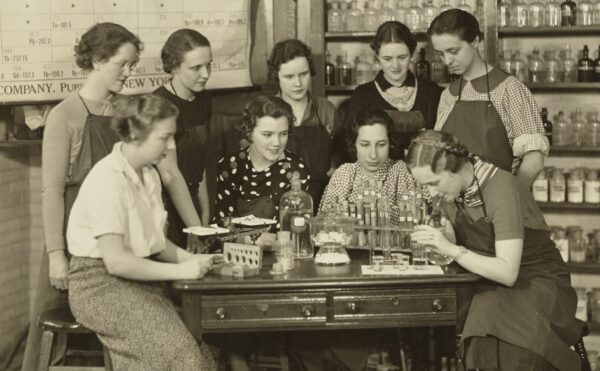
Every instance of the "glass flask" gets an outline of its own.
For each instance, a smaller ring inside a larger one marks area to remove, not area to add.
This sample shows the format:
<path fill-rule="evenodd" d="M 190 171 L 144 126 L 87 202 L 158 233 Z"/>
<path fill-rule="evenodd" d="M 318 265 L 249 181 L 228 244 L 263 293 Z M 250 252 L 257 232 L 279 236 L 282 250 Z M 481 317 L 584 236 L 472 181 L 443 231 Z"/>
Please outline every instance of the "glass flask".
<path fill-rule="evenodd" d="M 427 30 L 435 17 L 438 15 L 438 11 L 437 7 L 433 4 L 433 0 L 426 0 L 426 1 L 423 6 L 423 15 L 421 28 L 424 30 Z"/>
<path fill-rule="evenodd" d="M 339 32 L 344 31 L 344 25 L 345 25 L 342 21 L 342 14 L 339 7 L 339 2 L 335 1 L 331 3 L 331 8 L 328 12 L 328 19 L 327 17 L 328 24 L 328 31 L 333 32 Z"/>
<path fill-rule="evenodd" d="M 533 0 L 529 3 L 528 12 L 528 27 L 541 27 L 545 25 L 545 21 L 544 16 L 545 9 L 544 5 L 540 2 L 535 0 Z"/>
<path fill-rule="evenodd" d="M 546 82 L 551 83 L 556 83 L 561 81 L 561 66 L 559 60 L 556 59 L 556 50 L 547 50 L 546 67 Z"/>
<path fill-rule="evenodd" d="M 498 66 L 501 69 L 510 74 L 512 71 L 511 50 L 507 49 L 508 50 L 503 50 L 499 59 Z"/>
<path fill-rule="evenodd" d="M 563 75 L 562 82 L 577 82 L 577 65 L 575 60 L 571 56 L 571 48 L 568 43 L 563 51 L 562 72 L 562 77 Z"/>
<path fill-rule="evenodd" d="M 408 9 L 406 19 L 406 25 L 412 32 L 416 32 L 420 30 L 423 16 L 423 12 L 422 8 L 418 4 L 418 0 L 413 0 L 410 7 Z"/>
<path fill-rule="evenodd" d="M 511 5 L 510 0 L 500 0 L 500 3 L 498 9 L 498 26 L 501 27 L 506 27 L 510 26 L 510 13 Z"/>
<path fill-rule="evenodd" d="M 577 82 L 594 82 L 594 62 L 589 57 L 589 50 L 587 45 L 584 45 L 582 52 L 582 57 L 579 59 L 577 67 Z"/>
<path fill-rule="evenodd" d="M 529 64 L 529 83 L 541 83 L 545 82 L 546 67 L 544 61 L 540 58 L 539 54 L 540 52 L 538 48 L 534 48 L 532 52 L 532 56 L 530 57 Z"/>
<path fill-rule="evenodd" d="M 517 0 L 513 4 L 511 15 L 510 19 L 513 27 L 526 27 L 528 24 L 528 5 L 522 0 Z"/>
<path fill-rule="evenodd" d="M 546 0 L 545 8 L 545 25 L 555 27 L 561 25 L 561 11 L 560 2 L 557 0 Z"/>
<path fill-rule="evenodd" d="M 520 52 L 516 51 L 513 55 L 511 62 L 511 70 L 513 75 L 519 80 L 524 83 L 528 82 L 527 75 L 527 69 L 526 64 L 520 57 Z"/>
<path fill-rule="evenodd" d="M 378 0 L 365 3 L 365 9 L 363 13 L 363 22 L 364 30 L 367 31 L 372 32 L 376 31 L 380 24 L 379 19 L 379 11 L 377 7 L 379 2 Z"/>
<path fill-rule="evenodd" d="M 577 25 L 584 26 L 590 26 L 594 24 L 593 16 L 594 10 L 594 4 L 590 1 L 586 0 L 582 0 L 577 3 L 577 12 L 576 21 Z"/>
<path fill-rule="evenodd" d="M 571 141 L 569 129 L 569 125 L 564 115 L 563 111 L 559 111 L 558 115 L 555 118 L 555 124 L 553 130 L 553 145 L 560 146 L 566 146 L 571 145 Z"/>
<path fill-rule="evenodd" d="M 588 112 L 588 126 L 587 145 L 592 146 L 600 146 L 600 122 L 598 118 L 598 111 Z"/>
<path fill-rule="evenodd" d="M 368 82 L 372 80 L 371 71 L 371 65 L 366 60 L 366 56 L 360 56 L 362 57 L 357 56 L 355 59 L 355 84 L 363 84 Z"/>
<path fill-rule="evenodd" d="M 363 15 L 360 9 L 358 8 L 357 1 L 353 1 L 349 10 L 347 14 L 347 30 L 352 32 L 359 31 L 363 30 Z"/>
<path fill-rule="evenodd" d="M 577 7 L 574 1 L 569 0 L 565 0 L 560 4 L 561 14 L 561 26 L 576 26 Z"/>
<path fill-rule="evenodd" d="M 431 250 L 428 246 L 424 246 L 427 250 L 427 257 L 430 262 L 436 265 L 444 267 L 451 263 L 454 259 L 449 256 L 443 255 Z M 445 230 L 444 226 L 442 224 L 442 215 L 440 209 L 434 209 L 432 212 L 430 221 L 429 225 L 434 228 L 440 231 L 444 234 Z"/>
<path fill-rule="evenodd" d="M 291 189 L 282 195 L 279 204 L 280 220 L 280 231 L 289 231 L 291 234 L 295 257 L 298 258 L 312 258 L 314 254 L 314 249 L 311 240 L 310 226 L 308 220 L 312 217 L 313 207 L 313 201 L 310 195 L 301 189 L 301 182 L 297 175 L 291 179 Z"/>
<path fill-rule="evenodd" d="M 573 114 L 572 127 L 572 145 L 578 146 L 582 146 L 585 144 L 586 140 L 585 136 L 587 135 L 587 123 L 584 118 L 581 109 L 577 108 Z"/>

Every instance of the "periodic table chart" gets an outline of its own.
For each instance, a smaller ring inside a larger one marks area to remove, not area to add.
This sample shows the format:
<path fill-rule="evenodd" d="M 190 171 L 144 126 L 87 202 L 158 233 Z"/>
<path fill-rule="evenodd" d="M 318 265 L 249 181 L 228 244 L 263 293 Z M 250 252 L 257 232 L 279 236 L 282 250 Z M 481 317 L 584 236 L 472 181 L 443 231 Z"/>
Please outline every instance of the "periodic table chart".
<path fill-rule="evenodd" d="M 213 52 L 213 70 L 207 89 L 252 86 L 249 68 L 250 46 L 250 21 L 249 0 L 26 0 L 0 0 L 0 103 L 59 100 L 78 88 L 84 82 L 85 74 L 75 63 L 74 48 L 83 33 L 95 23 L 110 22 L 121 24 L 138 36 L 144 45 L 139 61 L 123 89 L 123 94 L 137 94 L 151 92 L 164 83 L 168 77 L 162 69 L 160 54 L 163 44 L 171 33 L 180 28 L 195 28 L 210 40 Z"/>

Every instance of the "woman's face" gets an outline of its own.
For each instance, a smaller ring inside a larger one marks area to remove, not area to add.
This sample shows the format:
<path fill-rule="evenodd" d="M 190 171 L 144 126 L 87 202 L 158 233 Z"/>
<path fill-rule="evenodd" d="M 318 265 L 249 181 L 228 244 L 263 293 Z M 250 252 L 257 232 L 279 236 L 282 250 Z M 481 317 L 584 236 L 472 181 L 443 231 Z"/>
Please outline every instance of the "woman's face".
<path fill-rule="evenodd" d="M 404 81 L 408 72 L 411 59 L 411 54 L 405 43 L 383 43 L 380 48 L 377 57 L 381 66 L 385 79 L 393 85 L 401 85 Z"/>
<path fill-rule="evenodd" d="M 93 65 L 94 71 L 100 75 L 98 79 L 110 93 L 119 93 L 123 88 L 125 82 L 130 75 L 133 68 L 138 61 L 138 51 L 134 45 L 130 43 L 125 43 L 119 48 L 115 54 L 106 61 L 94 62 Z"/>
<path fill-rule="evenodd" d="M 304 100 L 308 92 L 311 82 L 310 68 L 306 57 L 297 57 L 280 65 L 278 73 L 279 85 L 281 92 L 282 98 L 287 101 L 299 101 Z"/>
<path fill-rule="evenodd" d="M 193 92 L 199 92 L 204 90 L 207 82 L 211 75 L 212 51 L 209 46 L 198 46 L 193 49 L 188 51 L 183 55 L 183 59 L 180 65 L 173 69 L 172 74 L 174 79 L 178 80 L 181 85 Z"/>
<path fill-rule="evenodd" d="M 436 173 L 435 174 L 429 166 L 422 166 L 409 169 L 416 181 L 422 185 L 427 186 L 431 197 L 440 197 L 448 202 L 452 202 L 460 195 L 463 190 L 463 182 L 459 173 L 452 173 L 446 170 Z"/>
<path fill-rule="evenodd" d="M 386 127 L 382 124 L 376 124 L 372 125 L 364 125 L 359 128 L 358 134 L 355 145 L 356 147 L 357 158 L 362 169 L 369 173 L 375 173 L 378 169 L 382 167 L 389 158 L 389 140 Z"/>
<path fill-rule="evenodd" d="M 259 156 L 253 160 L 264 162 L 273 163 L 279 160 L 285 149 L 288 139 L 289 123 L 287 117 L 283 116 L 278 118 L 268 116 L 257 119 L 256 124 L 251 133 L 251 149 L 254 154 Z"/>
<path fill-rule="evenodd" d="M 435 34 L 431 36 L 431 40 L 435 53 L 441 56 L 442 61 L 448 68 L 450 73 L 454 74 L 461 75 L 468 71 L 473 63 L 478 54 L 477 48 L 479 43 L 478 38 L 471 43 L 461 40 L 457 35 L 451 34 Z"/>
<path fill-rule="evenodd" d="M 154 123 L 150 132 L 146 138 L 142 140 L 137 140 L 133 142 L 137 145 L 138 156 L 145 165 L 151 165 L 158 164 L 161 160 L 167 156 L 168 151 L 175 150 L 175 143 L 174 136 L 176 128 L 176 116 L 160 120 Z"/>

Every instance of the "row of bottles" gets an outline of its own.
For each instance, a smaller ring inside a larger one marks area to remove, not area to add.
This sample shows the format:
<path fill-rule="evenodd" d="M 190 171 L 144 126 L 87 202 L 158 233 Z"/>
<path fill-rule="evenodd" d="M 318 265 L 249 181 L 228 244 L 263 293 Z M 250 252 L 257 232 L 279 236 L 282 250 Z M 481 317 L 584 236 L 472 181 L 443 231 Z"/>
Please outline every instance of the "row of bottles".
<path fill-rule="evenodd" d="M 557 50 L 547 50 L 543 53 L 536 47 L 528 57 L 528 63 L 522 59 L 520 51 L 504 50 L 498 63 L 499 67 L 509 73 L 513 74 L 516 78 L 525 83 L 547 83 L 570 82 L 600 82 L 600 45 L 598 49 L 598 57 L 594 60 L 591 59 L 589 49 L 586 44 L 581 51 L 581 56 L 577 61 L 571 57 L 571 50 L 570 45 L 566 45 L 566 47 L 557 54 Z"/>
<path fill-rule="evenodd" d="M 600 203 L 600 180 L 598 176 L 598 169 L 576 168 L 567 170 L 559 168 L 545 168 L 537 177 L 532 186 L 532 192 L 536 201 L 541 202 L 549 202 L 562 203 L 566 202 L 573 203 L 587 203 L 596 204 Z"/>
<path fill-rule="evenodd" d="M 550 236 L 559 250 L 565 262 L 581 263 L 588 262 L 600 262 L 600 229 L 595 229 L 587 233 L 579 226 L 567 226 L 566 228 L 561 226 L 550 226 Z"/>
<path fill-rule="evenodd" d="M 541 112 L 542 120 L 545 130 L 547 136 L 551 145 L 556 146 L 577 146 L 600 147 L 600 122 L 597 111 L 593 111 L 587 112 L 584 119 L 584 113 L 581 109 L 577 109 L 570 114 L 570 122 L 563 111 L 559 111 L 554 117 L 554 123 L 548 119 L 548 110 L 544 107 Z"/>
<path fill-rule="evenodd" d="M 448 0 L 444 0 L 439 7 L 435 5 L 433 0 L 371 0 L 367 1 L 330 1 L 327 16 L 328 31 L 337 32 L 376 31 L 379 25 L 387 21 L 394 20 L 405 24 L 412 32 L 426 31 L 434 18 L 443 11 L 455 8 Z M 475 9 L 465 0 L 461 0 L 456 7 L 477 15 L 480 8 L 478 5 Z"/>
<path fill-rule="evenodd" d="M 585 26 L 600 25 L 600 1 L 593 2 L 588 0 L 575 1 L 569 0 L 562 1 L 556 0 L 501 0 L 498 9 L 498 25 L 501 27 L 538 27 L 549 26 L 553 27 L 560 26 Z"/>

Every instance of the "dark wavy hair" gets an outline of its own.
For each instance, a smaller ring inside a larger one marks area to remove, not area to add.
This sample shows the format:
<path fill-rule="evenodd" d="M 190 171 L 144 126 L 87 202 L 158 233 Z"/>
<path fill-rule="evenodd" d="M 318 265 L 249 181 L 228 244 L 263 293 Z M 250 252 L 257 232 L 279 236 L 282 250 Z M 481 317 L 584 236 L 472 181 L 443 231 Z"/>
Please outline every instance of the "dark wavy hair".
<path fill-rule="evenodd" d="M 291 106 L 281 98 L 275 96 L 259 95 L 248 103 L 243 111 L 243 117 L 237 128 L 246 139 L 250 139 L 251 134 L 255 127 L 259 118 L 268 116 L 276 119 L 282 117 L 288 118 L 289 129 L 290 133 L 295 119 L 293 115 Z"/>
<path fill-rule="evenodd" d="M 352 121 L 348 129 L 346 137 L 346 143 L 348 151 L 354 157 L 356 157 L 356 147 L 355 147 L 359 131 L 361 127 L 371 125 L 380 124 L 385 126 L 389 142 L 390 152 L 396 147 L 397 143 L 395 143 L 395 133 L 394 122 L 384 110 L 376 108 L 371 108 L 364 110 L 357 114 Z"/>
<path fill-rule="evenodd" d="M 386 43 L 404 43 L 407 47 L 411 55 L 413 55 L 417 46 L 416 38 L 407 26 L 397 21 L 387 21 L 379 26 L 375 35 L 370 44 L 371 49 L 378 55 L 382 45 Z"/>
<path fill-rule="evenodd" d="M 468 163 L 472 157 L 465 145 L 460 142 L 455 136 L 447 132 L 443 131 L 426 130 L 421 132 L 411 141 L 405 161 L 410 168 L 421 167 L 426 166 L 430 167 L 433 173 L 438 173 L 445 170 L 453 173 L 457 173 L 467 161 Z"/>
<path fill-rule="evenodd" d="M 177 116 L 179 112 L 176 106 L 167 99 L 157 95 L 151 94 L 136 96 L 130 96 L 118 95 L 112 101 L 115 112 L 112 118 L 112 127 L 118 134 L 123 142 L 129 142 L 134 139 L 145 140 L 152 129 L 153 124 L 161 120 Z"/>
<path fill-rule="evenodd" d="M 161 58 L 163 66 L 163 70 L 167 73 L 171 73 L 173 69 L 179 66 L 183 61 L 185 53 L 197 47 L 211 47 L 209 40 L 198 31 L 191 29 L 179 29 L 170 35 L 163 47 L 161 51 Z"/>
<path fill-rule="evenodd" d="M 475 17 L 470 13 L 457 8 L 453 8 L 445 11 L 436 16 L 427 30 L 427 34 L 430 39 L 432 35 L 450 34 L 455 35 L 463 41 L 470 43 L 474 41 L 478 36 L 481 41 L 482 37 L 479 23 Z"/>
<path fill-rule="evenodd" d="M 278 42 L 274 47 L 268 60 L 268 77 L 270 81 L 279 82 L 278 73 L 281 65 L 290 61 L 298 57 L 306 57 L 308 64 L 311 77 L 317 73 L 312 59 L 310 48 L 300 40 L 294 39 L 289 39 Z"/>
<path fill-rule="evenodd" d="M 114 56 L 122 45 L 129 43 L 135 47 L 138 54 L 142 51 L 143 45 L 139 38 L 124 27 L 118 24 L 107 22 L 97 24 L 92 27 L 83 34 L 80 41 L 74 48 L 76 60 L 76 64 L 82 69 L 88 71 L 93 70 L 93 62 L 100 62 L 105 61 Z"/>

